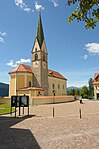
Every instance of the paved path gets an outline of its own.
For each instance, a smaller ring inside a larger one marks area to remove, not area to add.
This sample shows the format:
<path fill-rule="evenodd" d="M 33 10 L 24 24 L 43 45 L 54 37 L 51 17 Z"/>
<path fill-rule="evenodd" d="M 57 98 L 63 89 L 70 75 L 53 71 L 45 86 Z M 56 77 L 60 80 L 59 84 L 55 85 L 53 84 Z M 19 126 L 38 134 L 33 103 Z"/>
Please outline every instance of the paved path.
<path fill-rule="evenodd" d="M 90 101 L 86 100 L 83 104 L 79 104 L 79 101 L 61 104 L 54 104 L 30 107 L 30 115 L 29 117 L 25 116 L 14 118 L 14 113 L 11 118 L 9 115 L 5 116 L 0 116 L 0 149 L 53 149 L 99 149 L 99 101 Z M 82 118 L 80 120 L 79 109 L 81 109 L 82 114 Z M 53 106 L 55 109 L 55 116 L 53 119 Z M 27 114 L 27 109 L 25 109 L 25 114 Z M 17 111 L 17 115 L 18 117 L 18 113 Z M 21 113 L 22 115 L 22 110 Z"/>

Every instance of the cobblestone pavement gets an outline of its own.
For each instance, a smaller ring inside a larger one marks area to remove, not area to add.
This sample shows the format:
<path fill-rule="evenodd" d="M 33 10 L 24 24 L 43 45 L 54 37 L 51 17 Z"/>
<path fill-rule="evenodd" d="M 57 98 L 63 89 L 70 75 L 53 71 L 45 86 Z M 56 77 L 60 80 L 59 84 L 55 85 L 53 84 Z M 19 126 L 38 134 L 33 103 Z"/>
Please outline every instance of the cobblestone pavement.
<path fill-rule="evenodd" d="M 12 116 L 8 115 L 4 116 L 0 116 L 0 149 L 53 149 L 99 149 L 99 101 L 84 100 L 84 104 L 80 104 L 79 101 L 72 102 L 68 103 L 43 105 L 39 106 L 30 107 L 30 116 L 23 116 L 22 113 L 22 108 L 21 111 L 21 115 L 22 116 L 18 117 L 18 110 L 17 113 L 17 118 L 14 118 L 14 113 Z M 27 113 L 27 108 L 25 108 L 25 112 L 24 115 L 28 114 Z M 53 106 L 55 111 L 54 116 L 53 118 Z M 81 108 L 81 117 L 80 119 L 80 114 L 79 112 Z"/>

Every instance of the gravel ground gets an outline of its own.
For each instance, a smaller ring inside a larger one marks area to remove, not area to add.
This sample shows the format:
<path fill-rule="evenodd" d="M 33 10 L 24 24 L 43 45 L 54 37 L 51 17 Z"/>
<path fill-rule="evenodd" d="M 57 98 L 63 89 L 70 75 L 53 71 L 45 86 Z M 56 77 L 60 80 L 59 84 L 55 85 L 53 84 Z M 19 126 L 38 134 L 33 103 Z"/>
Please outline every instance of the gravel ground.
<path fill-rule="evenodd" d="M 99 149 L 99 101 L 84 100 L 84 104 L 80 104 L 79 101 L 72 102 L 68 103 L 43 105 L 39 106 L 30 107 L 30 115 L 29 117 L 25 116 L 19 116 L 21 117 L 14 118 L 14 113 L 11 117 L 8 115 L 4 116 L 0 116 L 0 149 L 53 149 Z M 25 115 L 27 114 L 27 108 L 25 108 Z M 53 118 L 53 106 L 55 112 Z M 81 108 L 81 119 L 79 111 Z M 17 115 L 18 117 L 18 113 L 17 111 Z M 22 110 L 21 113 L 22 115 Z"/>

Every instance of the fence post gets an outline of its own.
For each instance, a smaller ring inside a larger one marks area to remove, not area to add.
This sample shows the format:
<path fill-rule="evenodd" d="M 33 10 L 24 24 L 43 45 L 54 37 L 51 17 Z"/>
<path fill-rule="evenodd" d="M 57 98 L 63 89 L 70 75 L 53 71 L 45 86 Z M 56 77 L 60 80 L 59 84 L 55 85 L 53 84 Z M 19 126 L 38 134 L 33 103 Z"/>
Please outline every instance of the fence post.
<path fill-rule="evenodd" d="M 82 117 L 81 108 L 79 108 L 80 120 Z"/>
<path fill-rule="evenodd" d="M 53 106 L 53 108 L 53 118 L 55 115 L 54 111 L 55 113 L 54 108 Z"/>

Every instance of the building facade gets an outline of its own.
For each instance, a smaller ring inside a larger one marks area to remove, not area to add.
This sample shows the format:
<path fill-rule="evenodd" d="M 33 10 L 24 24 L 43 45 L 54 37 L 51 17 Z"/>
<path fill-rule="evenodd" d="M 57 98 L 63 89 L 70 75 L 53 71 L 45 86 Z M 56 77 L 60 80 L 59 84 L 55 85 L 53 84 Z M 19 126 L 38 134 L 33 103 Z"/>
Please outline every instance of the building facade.
<path fill-rule="evenodd" d="M 44 37 L 43 28 L 42 26 L 41 15 L 39 15 L 36 36 L 31 53 L 32 53 L 32 65 L 30 66 L 28 66 L 21 64 L 11 71 L 9 72 L 10 78 L 9 92 L 9 96 L 16 95 L 21 95 L 26 94 L 30 96 L 34 96 L 45 95 L 45 96 L 52 95 L 58 95 L 58 96 L 62 95 L 66 95 L 66 83 L 67 79 L 59 73 L 55 71 L 51 70 L 48 69 L 48 54 Z"/>
<path fill-rule="evenodd" d="M 94 86 L 94 95 L 95 99 L 99 99 L 99 72 L 97 72 L 96 74 L 95 72 L 93 84 Z"/>

